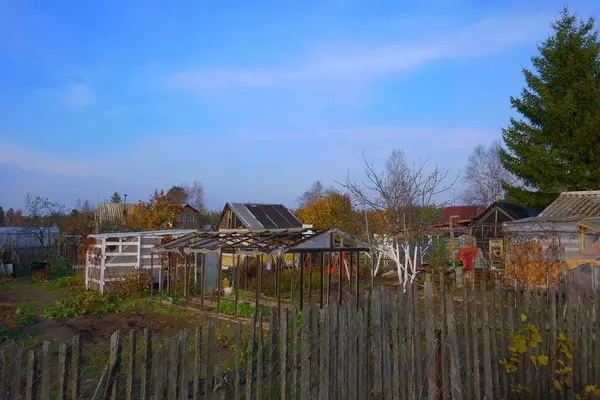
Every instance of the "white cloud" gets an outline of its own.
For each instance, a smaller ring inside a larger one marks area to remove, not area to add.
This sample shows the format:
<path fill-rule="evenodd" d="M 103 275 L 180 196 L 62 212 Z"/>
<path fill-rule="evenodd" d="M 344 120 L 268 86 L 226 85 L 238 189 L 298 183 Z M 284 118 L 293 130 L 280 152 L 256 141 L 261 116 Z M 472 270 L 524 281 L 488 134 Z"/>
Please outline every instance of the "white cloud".
<path fill-rule="evenodd" d="M 63 95 L 64 97 L 64 101 L 67 106 L 76 108 L 79 107 L 84 107 L 91 104 L 93 101 L 93 95 L 92 91 L 90 87 L 82 83 L 73 83 L 68 86 L 65 90 Z"/>
<path fill-rule="evenodd" d="M 91 105 L 94 101 L 94 94 L 92 88 L 87 84 L 80 82 L 71 82 L 61 87 L 55 88 L 49 88 L 39 89 L 38 94 L 46 101 L 51 101 L 53 104 L 56 103 L 63 107 L 74 108 L 82 108 Z"/>
<path fill-rule="evenodd" d="M 272 87 L 291 86 L 302 87 L 313 85 L 319 87 L 335 85 L 364 85 L 384 76 L 408 73 L 417 69 L 427 63 L 448 59 L 477 57 L 504 51 L 510 47 L 539 40 L 548 29 L 549 13 L 533 15 L 486 19 L 466 27 L 459 31 L 432 41 L 420 43 L 401 42 L 373 45 L 351 45 L 323 48 L 305 57 L 303 62 L 296 63 L 294 67 L 270 67 L 251 69 L 197 70 L 172 74 L 166 77 L 166 84 L 172 88 L 194 91 L 243 87 Z"/>

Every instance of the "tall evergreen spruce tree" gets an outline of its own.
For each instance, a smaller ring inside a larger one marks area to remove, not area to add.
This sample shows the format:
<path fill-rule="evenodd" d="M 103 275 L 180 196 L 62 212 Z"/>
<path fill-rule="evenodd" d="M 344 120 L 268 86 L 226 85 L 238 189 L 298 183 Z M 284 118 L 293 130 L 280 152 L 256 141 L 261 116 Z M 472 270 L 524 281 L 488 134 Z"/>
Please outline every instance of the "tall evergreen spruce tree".
<path fill-rule="evenodd" d="M 519 98 L 510 97 L 511 105 L 522 117 L 518 119 L 511 118 L 509 126 L 503 130 L 503 138 L 507 149 L 500 152 L 503 166 L 525 185 L 505 185 L 507 197 L 539 209 L 543 208 L 554 199 L 559 192 L 564 191 L 600 189 L 600 45 L 593 17 L 583 22 L 565 8 L 560 18 L 552 24 L 553 34 L 539 46 L 539 55 L 531 58 L 535 72 L 523 68 L 526 84 Z"/>

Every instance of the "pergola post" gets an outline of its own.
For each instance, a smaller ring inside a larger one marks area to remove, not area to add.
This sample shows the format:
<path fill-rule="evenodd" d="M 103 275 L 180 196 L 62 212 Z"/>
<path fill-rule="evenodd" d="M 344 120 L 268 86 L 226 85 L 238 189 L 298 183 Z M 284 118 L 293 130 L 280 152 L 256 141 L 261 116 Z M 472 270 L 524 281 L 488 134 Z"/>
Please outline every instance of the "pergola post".
<path fill-rule="evenodd" d="M 292 266 L 291 281 L 290 300 L 293 301 L 294 299 L 294 294 L 295 276 L 295 268 L 297 260 L 300 256 L 299 254 L 293 254 Z"/>
<path fill-rule="evenodd" d="M 235 285 L 235 315 L 236 319 L 238 316 L 238 311 L 239 291 L 239 275 L 238 270 L 239 266 L 239 262 L 237 262 L 237 257 L 235 254 L 235 250 L 232 254 L 232 266 L 234 274 L 232 285 Z"/>
<path fill-rule="evenodd" d="M 360 252 L 357 251 L 356 254 L 356 298 L 357 310 L 358 310 L 360 291 Z"/>
<path fill-rule="evenodd" d="M 150 257 L 150 287 L 151 297 L 153 297 L 153 285 L 154 267 L 154 254 L 151 250 Z"/>
<path fill-rule="evenodd" d="M 206 253 L 202 253 L 201 256 L 201 268 L 200 275 L 201 273 L 200 280 L 201 280 L 200 285 L 200 306 L 202 310 L 204 306 L 205 292 L 206 285 L 205 287 L 206 278 L 205 276 L 206 266 Z"/>
<path fill-rule="evenodd" d="M 332 261 L 333 257 L 333 253 L 327 253 L 328 276 L 327 302 L 328 307 L 329 306 L 331 297 L 331 293 L 332 273 L 332 267 L 333 263 Z"/>
<path fill-rule="evenodd" d="M 343 252 L 339 251 L 339 278 L 338 299 L 338 304 L 340 305 L 342 304 L 342 300 L 343 280 Z"/>
<path fill-rule="evenodd" d="M 321 251 L 320 256 L 320 295 L 319 300 L 321 310 L 324 306 L 324 261 L 325 253 Z"/>
<path fill-rule="evenodd" d="M 221 283 L 222 275 L 221 277 L 222 269 L 222 250 L 219 250 L 218 255 L 217 276 L 217 305 L 216 310 L 218 315 L 220 313 L 220 309 L 221 287 Z"/>
<path fill-rule="evenodd" d="M 257 254 L 257 260 L 256 258 L 257 263 L 256 272 L 256 283 L 255 304 L 255 315 L 258 315 L 259 305 L 259 295 L 261 287 L 262 273 L 262 254 Z"/>
<path fill-rule="evenodd" d="M 312 273 L 313 257 L 313 253 L 311 253 L 307 258 L 308 262 L 309 274 L 308 276 L 309 280 L 309 300 L 308 305 L 312 304 L 312 298 L 313 298 L 312 294 L 313 290 L 312 279 Z"/>
<path fill-rule="evenodd" d="M 304 310 L 303 309 L 304 297 L 304 273 L 305 253 L 303 252 L 301 253 L 300 254 L 300 311 Z"/>
<path fill-rule="evenodd" d="M 189 263 L 189 259 L 188 254 L 184 254 L 184 298 L 186 302 L 188 298 L 188 277 Z"/>
<path fill-rule="evenodd" d="M 245 275 L 245 283 L 244 290 L 248 290 L 249 271 L 249 258 L 247 253 L 245 256 L 245 270 L 246 268 Z"/>
<path fill-rule="evenodd" d="M 198 253 L 194 253 L 194 294 L 196 295 L 198 292 L 198 261 L 199 261 L 198 257 Z"/>
<path fill-rule="evenodd" d="M 277 321 L 281 321 L 281 269 L 283 263 L 282 260 L 282 256 L 278 254 L 277 256 L 276 267 L 276 271 L 277 283 L 276 287 L 277 307 Z"/>
<path fill-rule="evenodd" d="M 164 297 L 163 288 L 163 279 L 164 261 L 164 257 L 162 253 L 161 252 L 160 259 L 159 279 L 159 291 L 161 299 L 161 301 Z"/>

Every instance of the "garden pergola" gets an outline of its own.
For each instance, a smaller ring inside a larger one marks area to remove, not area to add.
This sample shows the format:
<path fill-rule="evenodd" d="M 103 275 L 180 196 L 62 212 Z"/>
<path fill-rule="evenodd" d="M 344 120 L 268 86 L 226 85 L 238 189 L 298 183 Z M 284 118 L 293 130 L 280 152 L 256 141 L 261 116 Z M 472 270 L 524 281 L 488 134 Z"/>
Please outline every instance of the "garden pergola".
<path fill-rule="evenodd" d="M 154 248 L 151 254 L 176 254 L 183 258 L 183 265 L 176 261 L 174 266 L 176 275 L 178 268 L 184 267 L 184 297 L 188 297 L 189 271 L 191 267 L 201 270 L 200 301 L 202 308 L 205 295 L 205 263 L 207 254 L 214 253 L 218 255 L 217 272 L 217 312 L 219 312 L 221 294 L 222 258 L 223 254 L 231 255 L 234 275 L 235 305 L 235 316 L 238 316 L 240 276 L 239 272 L 240 264 L 235 257 L 246 256 L 246 273 L 248 273 L 248 256 L 257 256 L 257 280 L 255 298 L 255 311 L 258 311 L 263 271 L 261 263 L 264 255 L 274 258 L 276 288 L 277 312 L 280 316 L 282 272 L 285 254 L 297 254 L 300 261 L 300 310 L 304 303 L 304 294 L 305 262 L 307 254 L 320 254 L 320 294 L 319 298 L 320 306 L 323 307 L 325 294 L 325 277 L 324 254 L 339 254 L 339 271 L 340 287 L 338 291 L 338 302 L 342 302 L 342 293 L 341 286 L 344 279 L 342 260 L 345 253 L 350 255 L 350 271 L 356 259 L 355 289 L 358 297 L 359 286 L 360 252 L 369 252 L 367 245 L 349 234 L 336 229 L 294 228 L 296 229 L 261 230 L 233 229 L 214 232 L 195 232 L 170 241 Z M 159 290 L 162 296 L 164 292 L 163 267 L 159 268 Z M 331 295 L 331 272 L 328 276 L 328 300 Z M 171 273 L 167 273 L 167 283 L 169 288 L 173 287 L 171 283 Z M 292 299 L 295 263 L 292 263 Z M 352 274 L 349 272 L 348 280 L 352 288 Z M 154 265 L 153 256 L 150 263 Z"/>

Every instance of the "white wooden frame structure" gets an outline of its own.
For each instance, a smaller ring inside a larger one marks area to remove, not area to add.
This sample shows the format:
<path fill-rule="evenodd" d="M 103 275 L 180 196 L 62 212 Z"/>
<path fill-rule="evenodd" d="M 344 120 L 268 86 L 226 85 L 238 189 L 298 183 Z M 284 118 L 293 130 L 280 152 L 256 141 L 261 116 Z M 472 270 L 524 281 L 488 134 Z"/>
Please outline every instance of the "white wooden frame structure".
<path fill-rule="evenodd" d="M 195 230 L 161 230 L 159 231 L 133 232 L 120 232 L 89 235 L 89 237 L 95 239 L 95 243 L 89 246 L 86 255 L 86 264 L 85 277 L 86 289 L 98 291 L 102 293 L 109 291 L 112 282 L 120 281 L 125 274 L 132 273 L 140 269 L 146 269 L 150 271 L 152 267 L 152 259 L 151 252 L 154 247 L 160 245 L 165 237 L 173 239 L 195 232 Z"/>

